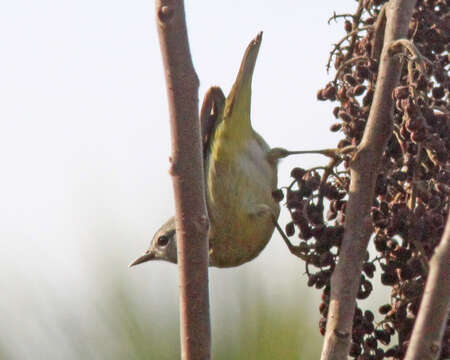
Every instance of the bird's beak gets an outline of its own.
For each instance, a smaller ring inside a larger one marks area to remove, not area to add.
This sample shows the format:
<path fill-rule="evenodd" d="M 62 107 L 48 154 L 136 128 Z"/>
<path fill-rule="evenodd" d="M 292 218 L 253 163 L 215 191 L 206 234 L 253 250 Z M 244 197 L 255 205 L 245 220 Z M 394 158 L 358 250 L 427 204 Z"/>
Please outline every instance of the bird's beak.
<path fill-rule="evenodd" d="M 142 263 L 145 262 L 155 259 L 154 253 L 152 252 L 148 252 L 150 253 L 146 253 L 140 257 L 136 259 L 136 260 L 129 264 L 129 267 L 131 267 Z"/>

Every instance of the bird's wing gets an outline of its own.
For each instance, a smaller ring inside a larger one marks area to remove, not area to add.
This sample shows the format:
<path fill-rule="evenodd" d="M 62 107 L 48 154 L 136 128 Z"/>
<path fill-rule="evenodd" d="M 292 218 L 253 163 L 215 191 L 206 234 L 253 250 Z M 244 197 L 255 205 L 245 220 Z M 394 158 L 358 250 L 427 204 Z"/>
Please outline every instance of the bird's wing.
<path fill-rule="evenodd" d="M 200 113 L 201 131 L 203 150 L 203 154 L 205 160 L 206 158 L 206 154 L 215 129 L 223 113 L 224 106 L 225 102 L 225 97 L 220 87 L 211 87 L 205 95 L 201 109 Z"/>

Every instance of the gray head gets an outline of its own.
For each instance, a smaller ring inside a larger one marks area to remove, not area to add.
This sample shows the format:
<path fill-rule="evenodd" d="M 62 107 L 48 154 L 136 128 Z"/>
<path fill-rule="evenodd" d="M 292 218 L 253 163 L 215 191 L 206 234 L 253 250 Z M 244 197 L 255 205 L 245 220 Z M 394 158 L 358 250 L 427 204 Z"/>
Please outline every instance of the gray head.
<path fill-rule="evenodd" d="M 148 249 L 142 256 L 138 258 L 129 265 L 130 267 L 138 264 L 152 260 L 163 260 L 174 263 L 177 263 L 177 250 L 176 241 L 175 218 L 171 217 L 168 221 L 161 226 L 155 234 L 152 239 L 150 245 Z"/>

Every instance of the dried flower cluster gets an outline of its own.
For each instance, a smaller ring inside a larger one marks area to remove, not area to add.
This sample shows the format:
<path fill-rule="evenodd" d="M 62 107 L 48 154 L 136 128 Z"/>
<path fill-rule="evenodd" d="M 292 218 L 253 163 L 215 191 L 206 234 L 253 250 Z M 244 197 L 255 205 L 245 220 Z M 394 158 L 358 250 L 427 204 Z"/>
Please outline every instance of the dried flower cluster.
<path fill-rule="evenodd" d="M 450 38 L 450 7 L 447 0 L 418 0 L 409 29 L 409 41 L 397 44 L 392 50 L 404 60 L 399 85 L 391 95 L 395 101 L 393 134 L 384 153 L 371 212 L 373 227 L 373 239 L 377 253 L 372 259 L 367 252 L 357 298 L 366 299 L 372 292 L 371 278 L 380 276 L 382 284 L 392 288 L 390 301 L 380 306 L 379 313 L 384 319 L 377 323 L 373 313 L 358 306 L 355 312 L 350 356 L 359 359 L 402 359 L 406 352 L 426 280 L 429 260 L 442 235 L 445 220 L 449 210 L 450 180 L 450 124 L 449 105 L 450 79 L 448 74 Z M 330 278 L 336 263 L 344 231 L 345 211 L 350 179 L 348 170 L 352 154 L 348 151 L 338 151 L 327 166 L 308 169 L 294 168 L 291 173 L 293 181 L 284 191 L 279 190 L 273 194 L 280 202 L 285 197 L 292 219 L 285 227 L 287 237 L 297 236 L 301 241 L 290 251 L 305 259 L 309 285 L 323 290 L 322 301 L 319 310 L 323 317 L 319 323 L 321 334 L 325 332 L 330 290 Z M 383 0 L 360 0 L 356 14 L 334 15 L 331 19 L 344 18 L 344 27 L 347 34 L 332 50 L 328 67 L 333 62 L 336 72 L 335 79 L 318 92 L 318 99 L 338 102 L 332 113 L 337 120 L 329 129 L 344 135 L 336 147 L 344 150 L 360 143 L 364 131 L 376 85 L 380 47 L 380 18 L 384 15 Z M 443 341 L 441 360 L 450 357 L 450 321 L 448 321 Z"/>

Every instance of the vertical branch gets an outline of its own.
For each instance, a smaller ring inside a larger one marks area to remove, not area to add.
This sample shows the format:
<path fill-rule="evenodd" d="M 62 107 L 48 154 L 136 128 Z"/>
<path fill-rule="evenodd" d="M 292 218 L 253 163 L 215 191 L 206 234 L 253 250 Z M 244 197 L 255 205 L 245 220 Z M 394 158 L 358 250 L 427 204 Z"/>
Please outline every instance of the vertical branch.
<path fill-rule="evenodd" d="M 392 133 L 393 123 L 393 101 L 391 96 L 392 92 L 399 80 L 401 67 L 400 61 L 389 50 L 391 43 L 398 39 L 407 37 L 408 27 L 416 0 L 391 0 L 386 10 L 387 18 L 383 48 L 381 56 L 378 79 L 373 101 L 363 137 L 351 165 L 351 181 L 345 219 L 345 233 L 339 253 L 339 259 L 331 279 L 331 293 L 324 344 L 321 357 L 322 360 L 346 360 L 350 345 L 354 312 L 356 304 L 356 297 L 360 284 L 360 276 L 365 253 L 371 232 L 371 223 L 369 212 L 373 201 L 375 185 L 383 152 Z"/>
<path fill-rule="evenodd" d="M 204 176 L 200 136 L 200 127 L 198 115 L 198 92 L 199 82 L 192 63 L 187 35 L 183 0 L 156 0 L 157 25 L 165 72 L 170 115 L 172 145 L 171 170 L 175 197 L 180 291 L 180 323 L 182 360 L 210 359 L 210 328 L 208 286 L 208 248 L 207 237 L 209 224 L 207 214 L 204 186 Z"/>
<path fill-rule="evenodd" d="M 430 268 L 423 297 L 416 322 L 411 337 L 405 360 L 433 360 L 438 359 L 441 351 L 441 344 L 450 309 L 450 215 L 449 215 L 442 239 L 430 261 Z"/>

